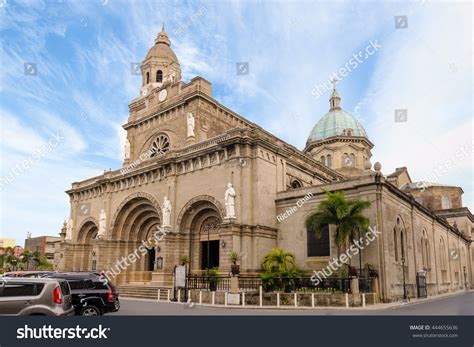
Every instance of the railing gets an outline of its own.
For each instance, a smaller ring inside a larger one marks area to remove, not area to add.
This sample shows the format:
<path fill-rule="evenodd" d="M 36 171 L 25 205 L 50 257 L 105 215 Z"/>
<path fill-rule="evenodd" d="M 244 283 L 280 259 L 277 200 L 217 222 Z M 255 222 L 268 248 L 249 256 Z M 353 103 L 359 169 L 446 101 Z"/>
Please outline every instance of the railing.
<path fill-rule="evenodd" d="M 239 285 L 239 290 L 242 291 L 249 292 L 254 291 L 258 291 L 260 286 L 262 285 L 262 281 L 260 277 L 254 276 L 240 276 L 238 277 Z"/>
<path fill-rule="evenodd" d="M 276 291 L 297 292 L 334 292 L 351 293 L 351 278 L 326 278 L 316 281 L 312 281 L 310 277 L 291 278 L 287 277 L 275 277 L 269 280 L 263 280 L 258 276 L 238 276 L 239 292 L 258 292 L 261 285 L 266 292 Z M 200 275 L 195 274 L 187 275 L 187 288 L 192 289 L 218 291 L 229 291 L 231 288 L 231 276 L 208 277 L 204 274 Z M 358 278 L 359 284 L 359 292 L 364 293 L 368 293 L 373 292 L 372 287 L 373 278 Z"/>
<path fill-rule="evenodd" d="M 220 291 L 230 291 L 230 276 L 225 276 L 209 277 L 206 275 L 194 275 L 192 274 L 187 276 L 186 281 L 187 281 L 186 285 L 187 289 L 194 289 Z"/>

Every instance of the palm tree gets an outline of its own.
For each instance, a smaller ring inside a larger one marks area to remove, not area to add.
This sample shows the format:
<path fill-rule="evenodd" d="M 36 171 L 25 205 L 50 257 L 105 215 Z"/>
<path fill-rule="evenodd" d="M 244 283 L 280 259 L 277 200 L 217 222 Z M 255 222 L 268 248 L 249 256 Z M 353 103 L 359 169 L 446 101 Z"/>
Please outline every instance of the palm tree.
<path fill-rule="evenodd" d="M 26 263 L 26 270 L 29 270 L 29 264 L 30 262 L 33 258 L 33 253 L 27 250 L 25 250 L 20 256 L 23 263 Z"/>
<path fill-rule="evenodd" d="M 35 266 L 35 270 L 37 269 L 40 264 L 41 254 L 39 251 L 35 251 L 31 253 L 32 256 L 32 260 L 34 261 Z"/>
<path fill-rule="evenodd" d="M 267 254 L 263 257 L 262 266 L 267 272 L 261 275 L 262 284 L 266 292 L 277 288 L 285 288 L 285 291 L 289 292 L 295 283 L 295 279 L 301 274 L 296 267 L 295 257 L 293 253 L 287 252 L 280 248 L 273 248 L 271 252 Z"/>
<path fill-rule="evenodd" d="M 327 225 L 335 225 L 336 228 L 334 236 L 337 249 L 338 259 L 342 248 L 355 240 L 357 231 L 365 231 L 369 225 L 369 220 L 361 213 L 372 205 L 370 202 L 358 199 L 356 200 L 348 201 L 342 191 L 337 191 L 333 192 L 325 191 L 327 199 L 320 202 L 316 211 L 306 219 L 306 226 L 308 230 L 315 232 L 317 237 L 321 237 L 322 228 Z M 341 277 L 341 269 L 338 276 Z"/>
<path fill-rule="evenodd" d="M 272 251 L 264 256 L 262 264 L 265 269 L 269 272 L 274 272 L 281 273 L 286 272 L 290 269 L 293 269 L 296 265 L 295 261 L 295 257 L 293 253 L 287 252 L 280 248 L 273 248 Z"/>

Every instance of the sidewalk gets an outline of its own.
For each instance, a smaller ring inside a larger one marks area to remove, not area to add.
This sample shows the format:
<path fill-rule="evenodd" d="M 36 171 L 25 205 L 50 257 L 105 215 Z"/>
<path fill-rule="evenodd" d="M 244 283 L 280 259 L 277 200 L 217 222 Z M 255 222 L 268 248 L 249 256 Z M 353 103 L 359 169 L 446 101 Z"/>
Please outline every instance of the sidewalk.
<path fill-rule="evenodd" d="M 143 301 L 168 304 L 175 304 L 191 306 L 198 306 L 220 308 L 237 309 L 276 310 L 332 310 L 336 311 L 341 310 L 359 310 L 364 311 L 379 310 L 392 309 L 419 304 L 420 303 L 434 301 L 448 297 L 460 295 L 465 293 L 474 292 L 474 290 L 462 290 L 450 293 L 446 293 L 422 299 L 413 299 L 409 302 L 405 302 L 401 301 L 389 303 L 382 303 L 371 305 L 364 307 L 359 306 L 355 307 L 337 306 L 319 306 L 311 307 L 279 306 L 281 307 L 273 306 L 261 306 L 256 305 L 248 306 L 237 305 L 207 304 L 201 304 L 193 302 L 185 303 L 187 302 L 160 301 L 153 299 L 146 299 L 127 297 L 123 296 L 122 298 L 126 300 L 137 301 Z"/>

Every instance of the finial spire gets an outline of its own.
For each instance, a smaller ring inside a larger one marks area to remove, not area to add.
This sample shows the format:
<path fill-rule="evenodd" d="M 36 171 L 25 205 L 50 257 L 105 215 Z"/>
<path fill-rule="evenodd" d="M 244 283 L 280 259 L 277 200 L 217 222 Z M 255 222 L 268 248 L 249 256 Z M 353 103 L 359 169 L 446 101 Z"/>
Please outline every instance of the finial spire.
<path fill-rule="evenodd" d="M 336 87 L 337 80 L 335 79 L 332 80 L 333 85 L 333 89 L 332 94 L 330 98 L 330 111 L 336 110 L 340 110 L 341 109 L 340 105 L 340 101 L 341 99 L 337 92 Z"/>
<path fill-rule="evenodd" d="M 168 37 L 165 31 L 165 25 L 163 21 L 161 30 L 158 34 L 155 40 L 155 44 L 162 43 L 166 44 L 169 46 L 171 46 L 171 42 Z"/>

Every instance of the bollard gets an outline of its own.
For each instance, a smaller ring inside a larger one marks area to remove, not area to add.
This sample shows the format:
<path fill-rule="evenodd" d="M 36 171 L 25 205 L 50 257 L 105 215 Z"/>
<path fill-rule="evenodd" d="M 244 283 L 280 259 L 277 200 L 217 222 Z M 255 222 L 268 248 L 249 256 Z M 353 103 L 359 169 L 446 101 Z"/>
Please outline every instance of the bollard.
<path fill-rule="evenodd" d="M 157 300 L 160 301 L 161 290 L 159 287 L 158 291 L 158 295 Z"/>
<path fill-rule="evenodd" d="M 315 306 L 314 293 L 311 293 L 311 300 L 312 308 L 316 307 Z"/>
<path fill-rule="evenodd" d="M 170 302 L 170 289 L 168 289 L 167 292 L 167 301 Z"/>
<path fill-rule="evenodd" d="M 178 303 L 182 302 L 181 301 L 181 289 L 178 289 Z"/>
<path fill-rule="evenodd" d="M 227 296 L 228 292 L 223 293 L 225 294 L 225 300 L 224 305 L 227 306 L 228 304 L 228 297 Z"/>
<path fill-rule="evenodd" d="M 260 286 L 259 289 L 259 306 L 262 307 L 263 305 L 262 289 L 262 286 Z"/>
<path fill-rule="evenodd" d="M 215 293 L 216 292 L 212 291 L 212 305 L 215 305 Z"/>
<path fill-rule="evenodd" d="M 199 304 L 202 304 L 202 292 L 200 289 L 199 294 Z"/>
<path fill-rule="evenodd" d="M 294 296 L 294 306 L 297 307 L 297 302 L 298 304 L 297 298 L 297 294 L 295 291 Z"/>
<path fill-rule="evenodd" d="M 366 303 L 365 294 L 364 292 L 362 295 L 362 307 L 366 307 Z"/>
<path fill-rule="evenodd" d="M 245 292 L 242 292 L 242 306 L 245 307 Z"/>
<path fill-rule="evenodd" d="M 277 307 L 280 307 L 280 294 L 281 293 L 277 292 Z"/>
<path fill-rule="evenodd" d="M 349 307 L 349 302 L 348 293 L 345 293 L 346 308 L 347 307 Z"/>

